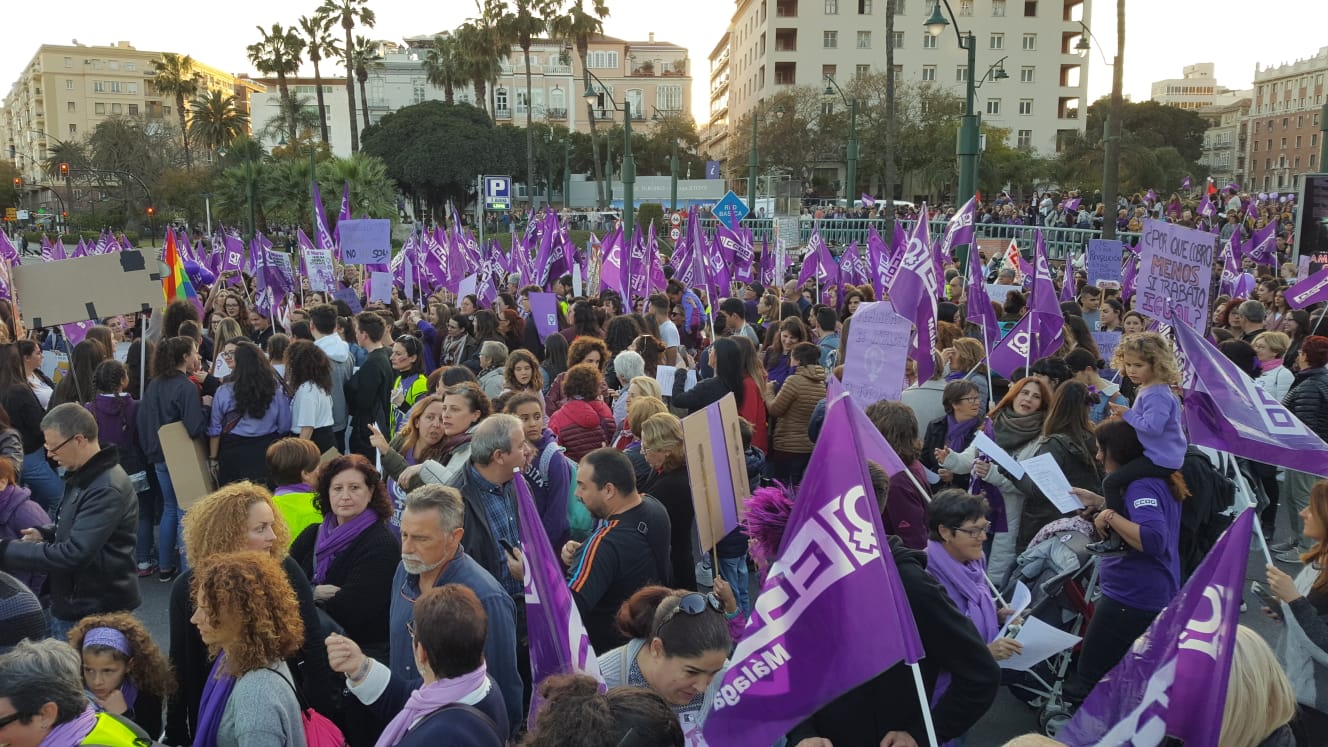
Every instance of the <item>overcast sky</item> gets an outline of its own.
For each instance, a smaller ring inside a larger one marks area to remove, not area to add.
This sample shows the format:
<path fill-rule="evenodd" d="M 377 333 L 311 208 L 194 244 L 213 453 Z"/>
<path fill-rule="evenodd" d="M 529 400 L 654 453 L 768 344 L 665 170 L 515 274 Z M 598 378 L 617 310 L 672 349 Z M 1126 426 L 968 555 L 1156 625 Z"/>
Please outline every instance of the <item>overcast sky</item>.
<path fill-rule="evenodd" d="M 1260 6 L 1234 0 L 1135 2 L 1129 4 L 1124 93 L 1139 101 L 1149 98 L 1151 81 L 1179 76 L 1184 64 L 1213 60 L 1219 83 L 1233 89 L 1249 88 L 1257 64 L 1274 65 L 1313 55 L 1324 42 L 1319 0 L 1285 0 Z M 258 38 L 255 24 L 292 23 L 318 6 L 317 0 L 236 0 L 204 6 L 178 0 L 65 0 L 46 7 L 33 6 L 20 27 L 11 26 L 0 49 L 0 91 L 7 92 L 40 43 L 108 44 L 122 39 L 143 50 L 182 52 L 231 72 L 251 71 L 244 48 Z M 708 57 L 731 16 L 733 3 L 726 0 L 608 0 L 611 14 L 605 24 L 607 34 L 630 40 L 644 40 L 652 30 L 657 37 L 689 48 L 694 78 L 693 112 L 703 121 L 707 113 Z M 373 38 L 399 40 L 403 37 L 450 29 L 476 13 L 473 0 L 444 0 L 432 4 L 406 0 L 371 0 L 378 26 L 368 32 Z M 1115 41 L 1115 2 L 1096 0 L 1089 23 L 1095 36 L 1110 46 L 1101 53 L 1110 59 Z M 1092 100 L 1110 92 L 1111 72 L 1095 48 L 1089 68 L 1089 93 Z M 919 10 L 910 6 L 907 20 L 922 25 Z"/>

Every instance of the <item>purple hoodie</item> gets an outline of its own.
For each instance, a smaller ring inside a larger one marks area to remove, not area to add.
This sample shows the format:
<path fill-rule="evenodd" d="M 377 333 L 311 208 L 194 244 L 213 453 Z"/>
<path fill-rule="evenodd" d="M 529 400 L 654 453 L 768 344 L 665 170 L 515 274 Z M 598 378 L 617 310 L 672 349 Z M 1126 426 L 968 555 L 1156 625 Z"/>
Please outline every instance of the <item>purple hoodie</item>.
<path fill-rule="evenodd" d="M 546 427 L 540 439 L 534 443 L 536 457 L 533 464 L 524 471 L 543 525 L 556 553 L 570 537 L 570 528 L 568 518 L 568 503 L 572 488 L 571 480 L 573 465 L 556 444 L 556 438 L 552 430 Z"/>
<path fill-rule="evenodd" d="M 23 529 L 47 526 L 52 523 L 46 512 L 32 499 L 28 489 L 16 484 L 9 484 L 0 493 L 0 540 L 18 540 Z M 45 578 L 45 573 L 10 571 L 12 575 L 36 593 L 40 590 Z"/>

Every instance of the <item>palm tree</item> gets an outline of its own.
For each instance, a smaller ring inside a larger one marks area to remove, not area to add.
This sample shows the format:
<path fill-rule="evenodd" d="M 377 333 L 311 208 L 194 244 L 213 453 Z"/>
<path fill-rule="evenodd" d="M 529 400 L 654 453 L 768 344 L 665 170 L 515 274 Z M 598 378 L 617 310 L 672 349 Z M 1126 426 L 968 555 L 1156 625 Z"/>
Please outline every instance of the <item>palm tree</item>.
<path fill-rule="evenodd" d="M 297 22 L 304 35 L 307 55 L 313 66 L 319 118 L 320 137 L 323 143 L 327 144 L 329 139 L 324 94 L 321 82 L 320 61 L 328 56 L 334 47 L 334 41 L 329 33 L 325 20 L 317 15 L 312 16 L 302 16 Z"/>
<path fill-rule="evenodd" d="M 603 21 L 609 14 L 606 0 L 590 0 L 592 4 L 590 13 L 584 9 L 585 0 L 575 0 L 563 15 L 553 18 L 551 25 L 554 37 L 564 40 L 576 49 L 583 73 L 584 88 L 591 88 L 587 62 L 588 48 L 591 38 L 603 33 Z M 597 141 L 595 137 L 596 122 L 593 105 L 587 101 L 586 106 L 591 130 L 592 160 L 595 179 L 601 183 L 600 207 L 605 207 L 606 195 L 603 190 L 603 174 L 601 168 Z"/>
<path fill-rule="evenodd" d="M 463 77 L 471 81 L 479 107 L 493 117 L 497 115 L 487 103 L 487 94 L 501 71 L 500 61 L 508 56 L 508 52 L 500 47 L 494 28 L 482 20 L 473 19 L 461 25 L 456 32 L 460 65 Z"/>
<path fill-rule="evenodd" d="M 265 121 L 256 132 L 262 140 L 292 142 L 305 138 L 312 142 L 319 125 L 318 111 L 308 98 L 296 94 L 291 97 L 290 111 L 294 112 L 296 124 L 296 136 L 286 139 L 289 123 L 285 111 Z"/>
<path fill-rule="evenodd" d="M 274 23 L 269 32 L 260 27 L 256 27 L 262 35 L 260 42 L 248 46 L 249 61 L 262 73 L 277 76 L 282 108 L 286 115 L 289 128 L 290 137 L 294 137 L 296 130 L 295 114 L 286 77 L 298 73 L 305 42 L 294 29 L 284 27 Z"/>
<path fill-rule="evenodd" d="M 163 53 L 161 59 L 152 61 L 155 76 L 151 82 L 155 90 L 162 96 L 174 96 L 180 125 L 187 170 L 192 168 L 189 146 L 187 116 L 185 100 L 196 95 L 199 88 L 197 75 L 193 68 L 194 63 L 190 56 L 171 53 Z"/>
<path fill-rule="evenodd" d="M 361 114 L 364 128 L 368 128 L 370 124 L 369 106 L 367 99 L 366 85 L 369 73 L 369 64 L 380 59 L 375 43 L 363 36 L 356 36 L 355 45 L 349 56 L 355 79 L 359 85 Z"/>
<path fill-rule="evenodd" d="M 351 152 L 359 151 L 359 132 L 355 120 L 356 108 L 354 82 L 355 74 L 354 61 L 351 56 L 355 46 L 352 32 L 357 22 L 361 25 L 370 28 L 375 25 L 376 19 L 374 12 L 367 7 L 368 0 L 323 0 L 323 4 L 317 9 L 317 14 L 326 19 L 329 30 L 333 22 L 339 22 L 344 32 L 344 42 L 338 54 L 346 65 L 347 75 L 346 81 L 351 134 Z"/>
<path fill-rule="evenodd" d="M 556 11 L 556 4 L 551 0 L 515 0 L 513 12 L 501 15 L 498 24 L 500 38 L 510 46 L 514 42 L 522 51 L 525 65 L 526 109 L 527 182 L 532 185 L 536 172 L 534 146 L 532 83 L 530 51 L 534 39 L 546 33 L 549 25 L 545 18 Z"/>
<path fill-rule="evenodd" d="M 463 85 L 468 81 L 463 80 L 459 63 L 457 39 L 448 32 L 436 36 L 424 62 L 424 67 L 427 81 L 432 85 L 443 89 L 445 104 L 454 105 L 454 91 L 456 86 Z"/>
<path fill-rule="evenodd" d="M 235 96 L 218 91 L 206 91 L 204 95 L 190 104 L 191 117 L 190 132 L 209 149 L 214 151 L 230 143 L 248 130 L 249 116 L 236 106 Z"/>

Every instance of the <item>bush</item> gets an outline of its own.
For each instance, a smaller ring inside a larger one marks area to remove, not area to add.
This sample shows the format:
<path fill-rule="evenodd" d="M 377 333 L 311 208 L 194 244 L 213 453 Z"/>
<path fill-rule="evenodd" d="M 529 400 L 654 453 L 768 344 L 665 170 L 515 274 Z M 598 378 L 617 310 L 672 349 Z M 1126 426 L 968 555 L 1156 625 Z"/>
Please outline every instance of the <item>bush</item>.
<path fill-rule="evenodd" d="M 647 230 L 652 220 L 655 222 L 657 231 L 662 231 L 667 235 L 666 225 L 664 218 L 664 211 L 661 205 L 657 203 L 643 203 L 637 212 L 636 224 L 640 226 L 643 236 Z"/>

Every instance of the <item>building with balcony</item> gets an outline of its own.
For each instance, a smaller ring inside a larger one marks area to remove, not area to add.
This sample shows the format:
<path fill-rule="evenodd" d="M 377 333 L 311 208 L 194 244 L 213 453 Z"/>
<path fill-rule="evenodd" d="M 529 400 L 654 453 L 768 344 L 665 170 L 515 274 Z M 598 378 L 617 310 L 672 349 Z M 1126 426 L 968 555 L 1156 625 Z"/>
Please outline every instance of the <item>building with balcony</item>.
<path fill-rule="evenodd" d="M 1185 66 L 1182 70 L 1182 78 L 1157 81 L 1151 84 L 1151 100 L 1166 105 L 1188 110 L 1196 111 L 1210 107 L 1225 107 L 1234 103 L 1249 92 L 1234 91 L 1218 84 L 1215 78 L 1215 63 L 1205 62 Z"/>
<path fill-rule="evenodd" d="M 730 73 L 730 33 L 726 31 L 709 54 L 710 72 L 709 83 L 710 89 L 708 118 L 698 128 L 705 134 L 701 139 L 702 149 L 713 158 L 722 158 L 727 150 L 727 141 L 729 118 L 728 103 L 730 91 L 729 83 Z"/>
<path fill-rule="evenodd" d="M 1247 117 L 1251 104 L 1250 91 L 1244 97 L 1228 104 L 1204 107 L 1197 112 L 1209 122 L 1209 127 L 1204 133 L 1202 153 L 1198 163 L 1208 168 L 1208 174 L 1220 185 L 1231 183 L 1246 184 L 1247 164 L 1246 150 L 1248 146 L 1248 124 Z"/>
<path fill-rule="evenodd" d="M 4 158 L 14 164 L 30 184 L 42 183 L 41 166 L 56 143 L 88 137 L 100 121 L 113 116 L 137 117 L 179 130 L 174 96 L 162 96 L 150 85 L 154 75 L 153 62 L 161 58 L 161 52 L 139 50 L 122 40 L 110 46 L 62 45 L 41 45 L 5 97 L 0 115 L 0 142 Z M 264 90 L 262 85 L 195 60 L 193 64 L 202 90 L 213 90 L 235 95 L 238 108 L 248 112 L 251 96 Z"/>
<path fill-rule="evenodd" d="M 1322 47 L 1314 56 L 1271 67 L 1256 66 L 1254 77 L 1254 92 L 1246 124 L 1249 134 L 1248 167 L 1249 183 L 1242 186 L 1262 192 L 1299 190 L 1299 174 L 1321 172 L 1325 165 L 1318 163 L 1321 132 L 1321 109 L 1325 100 L 1325 75 L 1328 71 L 1328 47 Z"/>
<path fill-rule="evenodd" d="M 893 38 L 885 38 L 885 0 L 737 0 L 722 45 L 711 54 L 712 80 L 711 125 L 722 112 L 730 127 L 739 126 L 764 99 L 791 86 L 824 87 L 826 75 L 846 86 L 854 76 L 884 71 L 885 49 L 893 45 L 896 77 L 900 82 L 933 83 L 963 98 L 967 82 L 966 51 L 960 50 L 953 25 L 935 38 L 923 26 L 933 10 L 934 0 L 896 0 Z M 1053 155 L 1067 135 L 1084 131 L 1089 58 L 1074 53 L 1082 32 L 1080 21 L 1090 15 L 1092 0 L 950 0 L 961 32 L 975 35 L 977 77 L 1001 61 L 1009 79 L 986 82 L 978 92 L 977 109 L 984 123 L 1009 130 L 1009 144 Z M 717 109 L 715 77 L 723 58 L 723 107 Z"/>
<path fill-rule="evenodd" d="M 252 95 L 251 103 L 251 128 L 257 141 L 269 149 L 289 139 L 288 125 L 283 118 L 279 84 L 276 78 L 259 78 L 253 80 L 265 89 Z M 323 77 L 321 81 L 325 106 L 329 148 L 334 155 L 345 158 L 351 156 L 350 129 L 345 78 Z M 316 83 L 313 78 L 287 77 L 286 82 L 291 96 L 300 114 L 298 119 L 301 138 L 321 141 L 321 133 L 317 125 L 318 107 Z M 361 110 L 357 100 L 355 125 L 362 128 Z"/>

